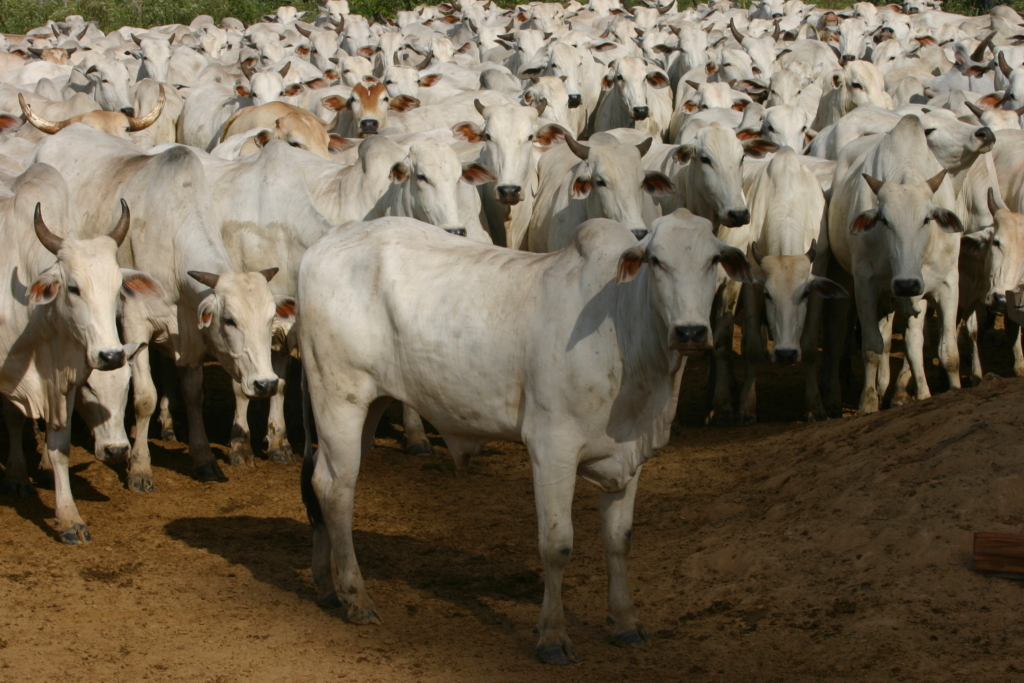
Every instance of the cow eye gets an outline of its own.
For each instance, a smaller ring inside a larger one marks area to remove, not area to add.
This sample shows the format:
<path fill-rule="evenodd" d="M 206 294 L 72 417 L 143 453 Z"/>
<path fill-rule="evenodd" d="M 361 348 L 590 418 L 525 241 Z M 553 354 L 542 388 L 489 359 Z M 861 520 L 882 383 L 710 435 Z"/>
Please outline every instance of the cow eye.
<path fill-rule="evenodd" d="M 426 182 L 427 181 L 427 177 L 423 174 L 417 174 L 417 179 L 422 182 Z"/>
<path fill-rule="evenodd" d="M 602 187 L 606 187 L 607 185 L 606 181 L 603 179 L 598 179 L 595 181 L 598 186 Z"/>
<path fill-rule="evenodd" d="M 1001 247 L 1001 243 L 998 239 L 994 239 L 992 242 L 992 245 L 996 247 Z"/>
<path fill-rule="evenodd" d="M 766 290 L 764 295 L 766 300 L 771 302 L 775 302 L 771 294 L 767 291 Z"/>
<path fill-rule="evenodd" d="M 617 80 L 621 81 L 623 80 L 623 76 L 620 74 L 616 76 Z"/>
<path fill-rule="evenodd" d="M 925 132 L 926 136 L 928 136 L 934 132 L 935 132 L 936 129 L 934 128 L 930 128 L 932 129 L 926 129 Z"/>
<path fill-rule="evenodd" d="M 225 316 L 223 319 L 224 324 L 228 326 L 236 327 L 237 325 L 236 321 L 233 318 Z"/>
<path fill-rule="evenodd" d="M 701 156 L 700 159 L 701 163 L 707 164 L 710 165 L 711 161 L 709 157 L 705 156 Z"/>
<path fill-rule="evenodd" d="M 490 134 L 485 132 L 482 137 L 486 141 L 491 141 L 491 136 Z"/>
<path fill-rule="evenodd" d="M 660 260 L 656 257 L 652 256 L 650 259 L 650 264 L 654 267 L 659 267 L 662 265 L 661 264 Z"/>
<path fill-rule="evenodd" d="M 302 145 L 298 142 L 293 141 L 289 141 L 289 145 L 296 148 L 300 148 L 301 146 Z"/>
<path fill-rule="evenodd" d="M 386 80 L 384 84 L 386 85 L 390 85 L 394 84 L 394 81 L 390 80 Z"/>
<path fill-rule="evenodd" d="M 534 135 L 532 134 L 530 134 L 527 139 L 529 141 L 533 141 L 534 139 Z"/>
<path fill-rule="evenodd" d="M 806 300 L 809 296 L 810 290 L 809 288 L 805 288 L 801 295 L 801 300 Z"/>
<path fill-rule="evenodd" d="M 862 84 L 858 83 L 854 82 L 856 83 L 851 83 L 851 87 L 855 88 L 856 89 L 863 89 L 863 88 Z"/>
<path fill-rule="evenodd" d="M 774 128 L 770 125 L 766 125 L 766 131 L 769 133 L 773 133 L 775 132 Z"/>
<path fill-rule="evenodd" d="M 77 286 L 73 286 L 69 285 L 67 288 L 68 292 L 75 295 L 80 295 L 80 290 Z"/>

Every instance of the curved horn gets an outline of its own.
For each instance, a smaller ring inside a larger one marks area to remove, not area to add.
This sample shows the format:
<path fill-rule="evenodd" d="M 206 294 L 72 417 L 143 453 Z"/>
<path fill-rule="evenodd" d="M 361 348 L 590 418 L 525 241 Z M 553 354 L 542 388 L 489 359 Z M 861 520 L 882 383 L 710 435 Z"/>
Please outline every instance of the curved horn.
<path fill-rule="evenodd" d="M 279 70 L 279 74 L 283 77 L 286 77 L 290 70 L 291 66 L 291 62 L 289 61 Z"/>
<path fill-rule="evenodd" d="M 750 243 L 751 256 L 756 264 L 757 266 L 761 267 L 762 255 L 760 249 L 756 240 Z"/>
<path fill-rule="evenodd" d="M 975 62 L 979 62 L 983 60 L 986 48 L 991 45 L 991 41 L 997 32 L 994 31 L 982 40 L 970 56 L 971 60 Z"/>
<path fill-rule="evenodd" d="M 816 239 L 812 239 L 812 242 L 806 254 L 807 258 L 813 263 L 816 256 Z"/>
<path fill-rule="evenodd" d="M 1013 69 L 1006 61 L 1004 53 L 1000 52 L 997 58 L 998 65 L 1000 68 L 1004 76 L 1008 77 L 1013 70 Z"/>
<path fill-rule="evenodd" d="M 481 103 L 479 99 L 475 99 L 474 104 L 475 108 L 482 117 L 484 113 L 485 106 Z"/>
<path fill-rule="evenodd" d="M 130 211 L 126 202 L 123 198 L 120 200 L 121 206 L 121 216 L 116 226 L 108 235 L 120 247 L 127 235 L 130 224 Z"/>
<path fill-rule="evenodd" d="M 571 136 L 567 134 L 565 137 L 565 142 L 576 156 L 582 160 L 587 160 L 590 150 L 589 146 L 580 143 Z"/>
<path fill-rule="evenodd" d="M 56 255 L 61 248 L 63 243 L 63 239 L 53 234 L 46 225 L 42 217 L 41 210 L 41 204 L 37 203 L 35 208 L 34 217 L 34 227 L 37 237 L 44 247 L 53 254 Z"/>
<path fill-rule="evenodd" d="M 344 32 L 345 28 L 345 19 L 344 15 L 340 15 L 339 19 L 335 25 L 335 32 L 339 35 Z"/>
<path fill-rule="evenodd" d="M 965 100 L 964 104 L 971 112 L 974 116 L 980 119 L 982 114 L 985 110 L 975 104 Z"/>
<path fill-rule="evenodd" d="M 141 47 L 141 40 L 137 35 L 133 34 L 131 36 L 132 40 L 136 43 L 136 45 Z"/>
<path fill-rule="evenodd" d="M 996 196 L 995 189 L 990 186 L 987 191 L 987 203 L 990 213 L 994 216 L 996 212 L 1002 208 Z"/>
<path fill-rule="evenodd" d="M 402 64 L 399 58 L 399 51 L 398 53 L 397 49 L 393 55 L 393 60 L 394 66 L 398 67 L 402 66 Z"/>
<path fill-rule="evenodd" d="M 542 116 L 548 105 L 547 99 L 540 99 L 540 103 L 537 108 L 537 112 L 538 118 Z"/>
<path fill-rule="evenodd" d="M 643 157 L 649 150 L 653 142 L 653 137 L 648 137 L 642 142 L 636 145 L 636 147 L 640 153 L 640 156 Z"/>
<path fill-rule="evenodd" d="M 774 41 L 778 41 L 781 34 L 780 22 L 777 19 L 774 23 L 775 28 L 774 29 L 772 37 Z"/>
<path fill-rule="evenodd" d="M 220 275 L 212 273 L 200 271 L 188 271 L 188 275 L 194 279 L 210 288 L 215 288 L 219 280 Z"/>
<path fill-rule="evenodd" d="M 129 127 L 129 131 L 134 132 L 140 131 L 152 126 L 160 116 L 164 107 L 166 100 L 162 84 L 158 100 L 153 110 L 147 114 L 141 117 L 128 117 Z"/>
<path fill-rule="evenodd" d="M 417 70 L 422 70 L 426 68 L 434 58 L 434 54 L 432 50 L 428 52 L 428 53 L 425 59 L 417 66 Z"/>
<path fill-rule="evenodd" d="M 23 94 L 19 93 L 18 97 L 20 106 L 27 121 L 42 132 L 53 135 L 69 125 L 70 120 L 58 122 L 54 122 L 43 119 L 35 114 L 25 100 Z"/>
<path fill-rule="evenodd" d="M 734 19 L 730 19 L 729 27 L 735 40 L 742 45 L 743 37 L 741 33 L 737 29 L 734 22 Z"/>

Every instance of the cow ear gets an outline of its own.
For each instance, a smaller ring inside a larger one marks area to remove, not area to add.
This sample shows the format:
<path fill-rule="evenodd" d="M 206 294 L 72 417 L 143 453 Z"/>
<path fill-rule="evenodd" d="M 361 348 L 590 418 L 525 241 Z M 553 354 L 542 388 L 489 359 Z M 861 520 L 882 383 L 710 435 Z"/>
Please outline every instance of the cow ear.
<path fill-rule="evenodd" d="M 858 215 L 850 226 L 850 234 L 858 234 L 870 230 L 875 227 L 877 219 L 877 209 L 870 209 Z"/>
<path fill-rule="evenodd" d="M 296 301 L 294 297 L 286 296 L 276 297 L 275 306 L 275 315 L 278 322 L 287 323 L 294 323 L 296 319 Z"/>
<path fill-rule="evenodd" d="M 409 166 L 403 162 L 397 162 L 392 168 L 390 172 L 389 177 L 392 182 L 399 183 L 405 182 L 409 175 Z"/>
<path fill-rule="evenodd" d="M 673 153 L 672 155 L 675 160 L 680 163 L 685 163 L 694 157 L 696 152 L 695 148 L 689 144 L 685 144 L 679 146 Z"/>
<path fill-rule="evenodd" d="M 327 108 L 336 111 L 341 111 L 347 109 L 347 101 L 337 95 L 330 95 L 332 96 L 325 97 L 321 99 L 321 103 Z"/>
<path fill-rule="evenodd" d="M 147 275 L 141 272 L 131 269 L 121 268 L 122 278 L 122 294 L 129 297 L 139 299 L 158 299 L 164 297 L 164 291 L 158 283 Z"/>
<path fill-rule="evenodd" d="M 652 237 L 652 233 L 648 233 L 645 237 L 636 244 L 625 250 L 619 257 L 618 264 L 616 282 L 618 284 L 623 284 L 632 281 L 638 273 L 642 264 L 647 260 L 647 251 Z"/>
<path fill-rule="evenodd" d="M 438 74 L 429 74 L 424 76 L 419 79 L 418 83 L 420 87 L 431 87 L 441 80 L 442 75 Z"/>
<path fill-rule="evenodd" d="M 969 234 L 962 235 L 960 246 L 961 253 L 976 256 L 982 254 L 989 243 L 994 233 L 994 229 L 991 226 L 982 230 Z"/>
<path fill-rule="evenodd" d="M 454 136 L 460 140 L 471 143 L 477 143 L 482 142 L 483 131 L 481 127 L 474 123 L 466 121 L 454 125 L 452 129 Z"/>
<path fill-rule="evenodd" d="M 271 140 L 271 135 L 269 130 L 263 130 L 254 137 L 256 144 L 261 148 L 267 145 Z"/>
<path fill-rule="evenodd" d="M 849 298 L 848 292 L 840 285 L 833 281 L 823 277 L 814 277 L 810 283 L 810 289 L 823 298 Z"/>
<path fill-rule="evenodd" d="M 746 130 L 739 130 L 736 132 L 736 136 L 739 140 L 743 141 L 756 139 L 761 135 L 759 130 L 744 129 Z"/>
<path fill-rule="evenodd" d="M 463 164 L 462 180 L 474 186 L 497 180 L 497 176 L 486 166 L 479 163 L 473 162 Z"/>
<path fill-rule="evenodd" d="M 682 105 L 686 111 L 691 113 L 697 110 L 698 106 L 698 102 L 695 100 L 689 100 Z"/>
<path fill-rule="evenodd" d="M 606 75 L 602 80 L 601 86 L 603 90 L 608 90 L 612 88 L 613 82 L 610 77 Z"/>
<path fill-rule="evenodd" d="M 585 199 L 589 194 L 591 190 L 591 181 L 590 176 L 584 175 L 578 175 L 573 180 L 570 190 L 570 197 L 574 199 Z"/>
<path fill-rule="evenodd" d="M 4 132 L 16 130 L 22 125 L 21 119 L 5 114 L 0 114 L 0 132 Z"/>
<path fill-rule="evenodd" d="M 998 93 L 992 93 L 979 98 L 976 105 L 984 109 L 993 109 L 1002 102 L 1002 96 Z"/>
<path fill-rule="evenodd" d="M 767 91 L 767 87 L 763 84 L 753 80 L 746 79 L 736 82 L 735 89 L 753 96 L 760 95 Z"/>
<path fill-rule="evenodd" d="M 211 324 L 218 305 L 216 296 L 211 294 L 203 299 L 200 303 L 197 309 L 198 319 L 198 329 L 208 328 Z"/>
<path fill-rule="evenodd" d="M 721 264 L 729 278 L 736 281 L 748 284 L 755 284 L 754 276 L 748 260 L 743 252 L 736 248 L 721 243 L 719 254 L 715 259 L 717 263 Z"/>
<path fill-rule="evenodd" d="M 551 123 L 553 124 L 547 124 L 538 129 L 535 135 L 535 145 L 544 148 L 563 143 L 565 139 L 565 136 L 569 134 L 567 130 L 560 125 Z"/>
<path fill-rule="evenodd" d="M 932 217 L 943 231 L 950 233 L 962 233 L 964 229 L 960 220 L 954 212 L 943 208 L 937 208 L 930 213 Z"/>
<path fill-rule="evenodd" d="M 752 102 L 749 100 L 736 99 L 731 108 L 732 110 L 741 112 L 745 110 Z"/>
<path fill-rule="evenodd" d="M 671 196 L 676 191 L 670 179 L 663 173 L 655 171 L 647 171 L 644 180 L 642 184 L 643 190 L 653 196 Z"/>
<path fill-rule="evenodd" d="M 303 87 L 300 83 L 296 83 L 290 85 L 284 89 L 283 93 L 285 96 L 292 97 L 297 95 L 302 92 Z"/>
<path fill-rule="evenodd" d="M 648 73 L 646 78 L 648 83 L 655 89 L 661 89 L 666 87 L 669 85 L 669 81 L 666 75 L 659 71 L 652 71 Z"/>
<path fill-rule="evenodd" d="M 843 75 L 841 72 L 833 73 L 831 81 L 833 88 L 837 89 L 842 87 L 843 81 Z"/>
<path fill-rule="evenodd" d="M 421 103 L 419 99 L 406 95 L 400 95 L 391 100 L 389 106 L 390 109 L 396 111 L 403 112 L 420 107 Z"/>
<path fill-rule="evenodd" d="M 245 86 L 241 84 L 235 85 L 235 92 L 238 96 L 243 97 L 251 97 L 251 91 Z"/>
<path fill-rule="evenodd" d="M 318 78 L 305 82 L 303 85 L 310 89 L 322 89 L 328 87 L 329 84 L 328 81 L 323 78 Z"/>
<path fill-rule="evenodd" d="M 742 143 L 745 155 L 755 158 L 762 158 L 765 154 L 779 151 L 779 145 L 764 138 L 754 138 L 756 139 L 746 140 Z"/>
<path fill-rule="evenodd" d="M 33 282 L 29 289 L 29 303 L 37 305 L 47 304 L 53 301 L 56 297 L 59 288 L 60 280 L 59 271 L 54 268 L 43 273 Z"/>
<path fill-rule="evenodd" d="M 336 133 L 331 133 L 329 136 L 328 149 L 332 152 L 337 153 L 349 149 L 354 146 L 354 143 L 348 140 Z"/>

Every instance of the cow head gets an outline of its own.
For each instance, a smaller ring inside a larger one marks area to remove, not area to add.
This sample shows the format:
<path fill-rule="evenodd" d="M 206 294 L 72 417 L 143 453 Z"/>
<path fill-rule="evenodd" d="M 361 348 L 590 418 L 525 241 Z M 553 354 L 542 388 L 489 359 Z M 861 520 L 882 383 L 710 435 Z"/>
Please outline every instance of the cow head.
<path fill-rule="evenodd" d="M 647 97 L 647 87 L 658 89 L 669 86 L 668 76 L 660 69 L 650 66 L 642 59 L 634 57 L 623 57 L 612 64 L 602 83 L 602 88 L 606 90 L 616 89 L 626 110 L 634 121 L 645 120 L 651 113 Z"/>
<path fill-rule="evenodd" d="M 122 63 L 104 59 L 96 62 L 84 72 L 91 85 L 90 93 L 103 110 L 113 112 L 120 112 L 128 116 L 134 116 L 129 95 L 129 84 L 131 80 L 128 70 Z"/>
<path fill-rule="evenodd" d="M 988 208 L 994 219 L 994 226 L 962 237 L 960 255 L 961 262 L 970 264 L 970 272 L 983 279 L 983 285 L 985 289 L 984 304 L 998 313 L 1006 313 L 1006 291 L 1015 290 L 1024 277 L 1024 215 L 1008 210 L 996 194 L 994 188 L 988 188 Z"/>
<path fill-rule="evenodd" d="M 350 132 L 352 136 L 364 137 L 375 134 L 387 125 L 388 110 L 405 111 L 419 106 L 419 101 L 404 95 L 391 99 L 384 84 L 375 82 L 369 88 L 360 83 L 353 88 L 347 101 L 335 95 L 324 98 L 323 103 L 326 107 L 338 111 L 346 109 L 351 112 L 351 125 Z"/>

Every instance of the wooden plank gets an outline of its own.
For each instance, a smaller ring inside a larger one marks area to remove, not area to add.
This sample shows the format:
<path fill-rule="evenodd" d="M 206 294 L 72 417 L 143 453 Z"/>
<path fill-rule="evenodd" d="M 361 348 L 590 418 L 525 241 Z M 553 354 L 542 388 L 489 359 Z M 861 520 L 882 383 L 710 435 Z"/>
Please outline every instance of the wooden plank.
<path fill-rule="evenodd" d="M 973 550 L 975 567 L 976 571 L 984 573 L 1019 574 L 1024 575 L 1024 534 L 985 532 L 976 532 L 974 536 L 974 546 Z"/>

